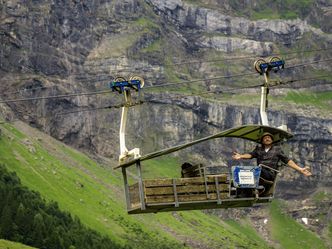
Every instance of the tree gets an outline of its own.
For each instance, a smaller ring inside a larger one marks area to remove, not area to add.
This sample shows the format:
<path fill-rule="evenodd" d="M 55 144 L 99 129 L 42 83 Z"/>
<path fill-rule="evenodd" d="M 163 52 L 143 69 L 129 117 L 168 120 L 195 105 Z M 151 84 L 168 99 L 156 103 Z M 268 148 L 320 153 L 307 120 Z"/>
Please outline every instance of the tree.
<path fill-rule="evenodd" d="M 43 216 L 39 213 L 37 213 L 34 217 L 33 221 L 32 232 L 32 240 L 34 241 L 34 245 L 39 248 L 44 248 L 44 240 L 46 237 L 45 230 L 46 228 L 44 223 Z"/>
<path fill-rule="evenodd" d="M 12 233 L 13 231 L 13 225 L 12 212 L 8 204 L 3 208 L 0 219 L 1 238 L 3 238 L 9 240 L 10 240 L 13 235 Z"/>

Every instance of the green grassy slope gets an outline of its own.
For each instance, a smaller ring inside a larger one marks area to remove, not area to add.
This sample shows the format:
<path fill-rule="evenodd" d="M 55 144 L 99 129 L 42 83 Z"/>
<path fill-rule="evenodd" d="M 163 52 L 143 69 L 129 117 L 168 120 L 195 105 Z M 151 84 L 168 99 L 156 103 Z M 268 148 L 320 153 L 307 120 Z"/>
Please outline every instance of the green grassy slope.
<path fill-rule="evenodd" d="M 33 249 L 35 248 L 31 247 L 24 245 L 23 244 L 9 241 L 0 239 L 0 248 L 3 249 Z"/>
<path fill-rule="evenodd" d="M 291 248 L 314 249 L 320 249 L 327 248 L 319 237 L 315 234 L 308 230 L 302 225 L 289 218 L 289 217 L 281 212 L 281 203 L 275 200 L 271 205 L 270 209 L 271 219 L 271 224 L 272 237 L 281 244 L 282 248 Z"/>
<path fill-rule="evenodd" d="M 236 229 L 220 221 L 213 216 L 207 215 L 199 211 L 172 213 L 150 214 L 131 216 L 126 213 L 120 172 L 111 169 L 98 164 L 82 154 L 45 135 L 21 123 L 16 123 L 15 127 L 7 124 L 2 126 L 2 136 L 0 140 L 0 162 L 5 164 L 10 171 L 15 171 L 20 178 L 23 184 L 40 193 L 47 200 L 54 200 L 58 202 L 61 209 L 67 211 L 80 218 L 85 225 L 109 236 L 119 243 L 128 245 L 137 248 L 174 248 L 189 247 L 201 244 L 211 248 L 216 248 L 225 243 L 231 248 L 235 245 L 241 246 L 250 245 L 250 248 L 267 248 L 266 244 L 259 245 L 257 241 L 249 238 Z M 167 174 L 173 174 L 170 165 L 165 164 Z M 154 161 L 149 165 L 151 169 L 159 169 Z M 137 241 L 141 242 L 136 246 Z"/>
<path fill-rule="evenodd" d="M 5 164 L 10 171 L 15 171 L 20 178 L 22 183 L 31 189 L 40 192 L 45 199 L 57 201 L 61 209 L 79 217 L 83 224 L 108 236 L 118 243 L 134 248 L 186 248 L 191 247 L 210 248 L 247 248 L 270 248 L 264 240 L 247 224 L 240 224 L 236 222 L 225 222 L 212 215 L 206 214 L 200 211 L 190 211 L 154 214 L 128 215 L 125 209 L 121 175 L 119 171 L 114 171 L 109 167 L 98 164 L 86 156 L 51 138 L 19 122 L 14 125 L 5 124 L 1 126 L 2 134 L 0 141 L 0 163 Z M 143 170 L 147 177 L 160 176 L 179 176 L 179 170 L 175 165 L 179 165 L 173 157 L 151 161 Z M 272 231 L 281 228 L 277 226 Z M 289 225 L 286 221 L 284 225 Z"/>

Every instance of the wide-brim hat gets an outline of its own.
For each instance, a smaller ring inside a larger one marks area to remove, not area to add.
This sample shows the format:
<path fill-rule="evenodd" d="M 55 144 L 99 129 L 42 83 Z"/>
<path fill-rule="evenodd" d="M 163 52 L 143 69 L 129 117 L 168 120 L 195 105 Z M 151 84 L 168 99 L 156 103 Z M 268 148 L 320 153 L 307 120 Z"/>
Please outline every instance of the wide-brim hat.
<path fill-rule="evenodd" d="M 269 136 L 273 139 L 271 140 L 274 140 L 274 138 L 273 134 L 272 134 L 268 132 L 264 132 L 261 136 L 260 140 L 262 143 L 262 141 L 265 136 Z"/>

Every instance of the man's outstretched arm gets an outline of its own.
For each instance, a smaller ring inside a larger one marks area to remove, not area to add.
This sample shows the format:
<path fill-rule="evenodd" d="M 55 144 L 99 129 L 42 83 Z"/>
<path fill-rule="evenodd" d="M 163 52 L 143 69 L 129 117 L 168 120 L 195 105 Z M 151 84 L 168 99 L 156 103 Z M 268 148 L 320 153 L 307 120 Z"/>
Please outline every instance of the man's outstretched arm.
<path fill-rule="evenodd" d="M 310 171 L 309 167 L 306 167 L 302 168 L 296 164 L 293 160 L 289 160 L 287 164 L 287 165 L 301 173 L 306 176 L 310 176 L 313 174 Z"/>
<path fill-rule="evenodd" d="M 242 154 L 235 152 L 233 152 L 233 154 L 232 158 L 236 160 L 245 159 L 251 159 L 253 158 L 251 154 L 245 153 L 247 154 Z"/>

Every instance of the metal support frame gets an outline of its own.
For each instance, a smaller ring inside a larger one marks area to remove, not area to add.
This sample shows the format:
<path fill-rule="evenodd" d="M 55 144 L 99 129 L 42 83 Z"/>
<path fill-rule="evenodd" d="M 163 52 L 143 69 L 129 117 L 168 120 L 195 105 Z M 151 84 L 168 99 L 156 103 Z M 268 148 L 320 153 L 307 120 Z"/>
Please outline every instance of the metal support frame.
<path fill-rule="evenodd" d="M 139 195 L 141 206 L 141 210 L 145 210 L 146 208 L 145 202 L 145 198 L 143 182 L 142 176 L 141 167 L 140 161 L 137 161 L 136 164 L 136 166 L 138 174 L 138 183 L 139 191 Z"/>
<path fill-rule="evenodd" d="M 207 178 L 207 177 L 205 173 L 205 170 L 204 173 L 203 177 L 204 177 L 205 190 L 207 198 L 208 200 L 210 197 L 208 189 Z"/>
<path fill-rule="evenodd" d="M 261 86 L 261 97 L 260 110 L 261 124 L 264 125 L 269 126 L 267 115 L 266 108 L 267 110 L 268 104 L 267 98 L 268 92 L 268 88 L 267 86 L 263 86 L 262 88 Z"/>
<path fill-rule="evenodd" d="M 272 69 L 276 72 L 284 68 L 285 61 L 277 57 L 272 57 L 268 63 L 263 59 L 259 59 L 255 61 L 254 66 L 256 70 L 259 74 L 264 75 L 265 84 L 261 88 L 261 97 L 260 110 L 261 124 L 267 126 L 269 126 L 268 118 L 267 116 L 268 100 L 267 100 L 269 92 L 269 73 Z M 279 126 L 278 128 L 285 130 L 287 130 L 287 126 L 283 124 L 283 125 Z"/>
<path fill-rule="evenodd" d="M 269 83 L 269 73 L 268 69 L 266 69 L 263 74 L 264 74 L 265 83 L 264 86 L 261 87 L 261 101 L 260 108 L 261 124 L 264 125 L 269 126 L 267 115 L 267 113 L 266 111 L 268 107 L 268 102 L 267 98 L 269 93 L 269 87 L 268 89 Z"/>
<path fill-rule="evenodd" d="M 179 207 L 179 203 L 177 193 L 176 183 L 176 179 L 173 178 L 172 182 L 173 186 L 174 197 L 175 203 L 175 207 Z"/>
<path fill-rule="evenodd" d="M 124 161 L 127 157 L 133 156 L 134 158 L 135 159 L 140 157 L 140 152 L 139 148 L 135 148 L 129 151 L 126 146 L 125 138 L 127 118 L 129 106 L 132 104 L 132 100 L 131 96 L 130 89 L 125 89 L 123 93 L 124 93 L 125 101 L 125 105 L 122 109 L 121 119 L 119 135 L 120 141 L 120 152 L 119 161 L 120 163 Z"/>
<path fill-rule="evenodd" d="M 131 207 L 131 204 L 129 190 L 129 186 L 127 177 L 126 168 L 124 167 L 122 167 L 122 172 L 124 183 L 125 196 L 126 198 L 127 209 L 128 211 Z"/>
<path fill-rule="evenodd" d="M 221 199 L 219 185 L 219 181 L 218 176 L 215 177 L 215 181 L 217 196 L 217 204 L 221 205 L 219 204 L 221 204 Z"/>

